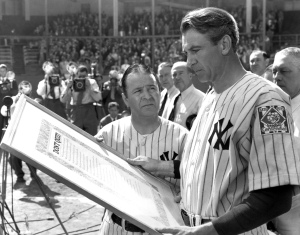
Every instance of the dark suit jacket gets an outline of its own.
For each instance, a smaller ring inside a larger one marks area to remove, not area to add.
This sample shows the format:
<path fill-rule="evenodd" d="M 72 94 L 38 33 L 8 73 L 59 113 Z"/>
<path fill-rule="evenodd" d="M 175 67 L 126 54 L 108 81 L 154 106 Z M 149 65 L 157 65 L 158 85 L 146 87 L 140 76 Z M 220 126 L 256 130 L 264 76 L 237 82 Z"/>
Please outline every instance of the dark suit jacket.
<path fill-rule="evenodd" d="M 112 122 L 112 120 L 110 116 L 110 114 L 107 115 L 103 118 L 101 119 L 100 124 L 100 128 L 102 128 L 106 125 Z M 117 119 L 121 119 L 122 117 L 121 113 L 120 115 L 119 113 L 116 118 Z"/>
<path fill-rule="evenodd" d="M 120 89 L 116 89 L 115 94 L 115 98 L 113 101 L 110 96 L 111 96 L 111 90 L 103 90 L 102 93 L 102 102 L 104 109 L 107 114 L 109 113 L 108 110 L 108 104 L 111 102 L 117 102 L 119 105 L 119 112 L 122 113 L 122 111 L 126 109 L 126 106 L 123 100 L 121 91 Z"/>

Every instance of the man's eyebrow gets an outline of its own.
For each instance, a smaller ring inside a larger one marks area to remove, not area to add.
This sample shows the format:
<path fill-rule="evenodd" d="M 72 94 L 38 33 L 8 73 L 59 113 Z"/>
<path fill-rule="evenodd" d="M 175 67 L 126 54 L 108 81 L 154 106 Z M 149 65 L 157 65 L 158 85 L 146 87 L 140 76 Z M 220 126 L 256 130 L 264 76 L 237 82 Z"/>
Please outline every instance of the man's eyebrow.
<path fill-rule="evenodd" d="M 132 89 L 132 91 L 143 88 L 144 87 L 136 87 Z"/>

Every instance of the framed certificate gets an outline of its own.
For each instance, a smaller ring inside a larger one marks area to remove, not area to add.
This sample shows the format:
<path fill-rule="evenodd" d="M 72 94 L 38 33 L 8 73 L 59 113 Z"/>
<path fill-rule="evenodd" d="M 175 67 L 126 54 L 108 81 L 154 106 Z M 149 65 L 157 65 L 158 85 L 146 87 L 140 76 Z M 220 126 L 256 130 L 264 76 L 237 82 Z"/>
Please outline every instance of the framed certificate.
<path fill-rule="evenodd" d="M 74 190 L 106 208 L 151 234 L 160 234 L 154 229 L 169 226 L 177 226 L 184 225 L 178 204 L 174 202 L 174 188 L 169 183 L 127 163 L 117 152 L 104 144 L 99 144 L 95 138 L 26 96 L 21 96 L 17 104 L 11 120 L 1 143 L 0 147 L 63 183 Z"/>

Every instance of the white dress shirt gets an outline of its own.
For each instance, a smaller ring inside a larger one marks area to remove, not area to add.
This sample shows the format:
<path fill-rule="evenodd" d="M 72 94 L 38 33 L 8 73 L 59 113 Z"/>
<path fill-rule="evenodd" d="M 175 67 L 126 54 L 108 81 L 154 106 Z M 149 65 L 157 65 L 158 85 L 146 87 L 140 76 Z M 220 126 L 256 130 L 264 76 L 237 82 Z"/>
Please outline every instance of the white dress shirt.
<path fill-rule="evenodd" d="M 161 92 L 161 101 L 160 106 L 161 106 L 165 95 L 168 91 L 168 98 L 165 104 L 164 110 L 162 114 L 162 117 L 168 119 L 169 116 L 172 109 L 175 97 L 181 92 L 173 85 L 169 90 L 165 89 Z"/>
<path fill-rule="evenodd" d="M 182 95 L 180 96 L 176 105 L 174 122 L 175 122 L 187 128 L 186 123 L 187 118 L 191 115 L 194 114 L 198 115 L 197 114 L 201 106 L 204 95 L 205 94 L 201 91 L 195 88 L 194 85 L 192 85 L 180 94 Z M 171 108 L 169 112 L 171 112 Z"/>

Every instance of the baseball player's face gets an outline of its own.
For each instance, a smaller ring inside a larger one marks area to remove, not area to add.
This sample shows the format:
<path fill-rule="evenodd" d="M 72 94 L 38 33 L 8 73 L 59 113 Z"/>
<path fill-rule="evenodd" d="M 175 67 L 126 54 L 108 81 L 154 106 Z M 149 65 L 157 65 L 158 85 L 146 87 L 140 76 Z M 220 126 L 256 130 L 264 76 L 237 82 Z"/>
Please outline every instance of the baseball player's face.
<path fill-rule="evenodd" d="M 160 94 L 159 90 L 158 85 L 154 76 L 147 74 L 129 74 L 126 81 L 127 85 L 127 97 L 123 96 L 124 101 L 131 109 L 133 118 L 137 118 L 153 116 L 157 116 L 159 107 L 160 99 Z"/>
<path fill-rule="evenodd" d="M 258 53 L 252 53 L 250 56 L 250 68 L 251 72 L 261 76 L 264 72 L 268 64 L 268 61 L 264 58 L 262 53 L 260 52 Z"/>
<path fill-rule="evenodd" d="M 293 56 L 294 55 L 290 55 L 276 54 L 273 65 L 273 77 L 275 81 L 275 82 L 279 87 L 293 98 L 299 94 L 300 92 L 300 69 L 297 65 L 296 63 L 300 64 L 299 63 Z"/>
<path fill-rule="evenodd" d="M 182 45 L 183 49 L 187 54 L 187 60 L 188 66 L 192 68 L 195 72 L 200 82 L 210 82 L 212 83 L 222 75 L 224 66 L 223 62 L 224 60 L 221 51 L 219 43 L 216 45 L 213 44 L 205 34 L 202 34 L 193 29 L 189 29 L 189 30 L 185 32 L 182 36 Z"/>
<path fill-rule="evenodd" d="M 158 69 L 158 77 L 160 84 L 161 82 L 162 87 L 166 89 L 170 89 L 173 85 L 174 84 L 173 81 L 171 74 L 171 67 L 162 67 Z"/>
<path fill-rule="evenodd" d="M 190 73 L 188 73 L 187 68 L 186 66 L 176 66 L 176 64 L 174 64 L 174 65 L 172 68 L 172 75 L 175 87 L 181 92 L 185 91 L 186 89 L 192 85 L 192 77 Z"/>

